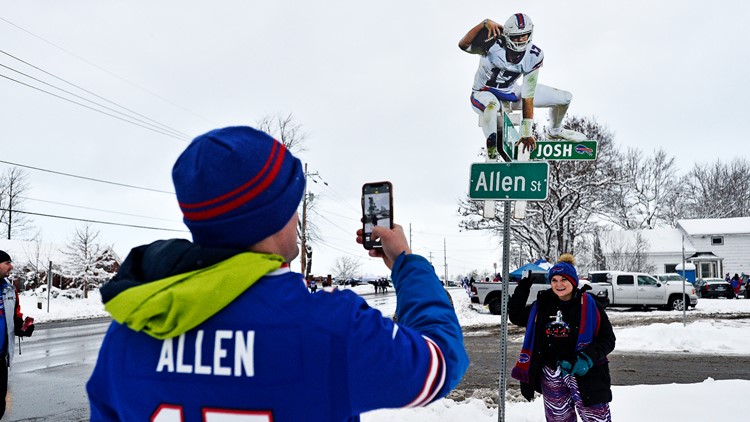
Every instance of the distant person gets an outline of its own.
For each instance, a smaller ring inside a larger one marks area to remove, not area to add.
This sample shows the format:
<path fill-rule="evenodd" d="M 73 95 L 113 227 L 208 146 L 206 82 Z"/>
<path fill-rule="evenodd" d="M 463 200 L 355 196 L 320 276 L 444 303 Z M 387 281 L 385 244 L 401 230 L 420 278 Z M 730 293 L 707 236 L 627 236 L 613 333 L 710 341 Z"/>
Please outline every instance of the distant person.
<path fill-rule="evenodd" d="M 730 284 L 731 286 L 734 291 L 736 299 L 740 296 L 739 295 L 741 287 L 741 280 L 738 274 L 736 272 L 732 278 L 731 277 Z"/>
<path fill-rule="evenodd" d="M 309 286 L 311 293 L 315 293 L 317 290 L 317 283 L 314 277 L 310 280 L 310 284 Z"/>
<path fill-rule="evenodd" d="M 12 260 L 7 252 L 0 250 L 0 287 L 2 294 L 0 301 L 0 312 L 4 317 L 0 317 L 0 329 L 5 335 L 0 336 L 0 349 L 2 353 L 2 362 L 0 366 L 0 419 L 5 415 L 8 386 L 9 369 L 11 365 L 14 352 L 15 336 L 30 337 L 35 328 L 32 318 L 24 318 L 20 308 L 20 303 L 15 286 L 6 279 L 13 268 Z"/>
<path fill-rule="evenodd" d="M 159 241 L 133 249 L 114 278 L 100 289 L 105 307 L 114 320 L 104 338 L 93 374 L 87 384 L 92 421 L 197 421 L 201 420 L 308 421 L 358 421 L 361 413 L 376 409 L 423 406 L 444 396 L 457 385 L 468 366 L 461 328 L 435 272 L 423 257 L 411 253 L 401 226 L 373 228 L 373 238 L 382 240 L 383 248 L 368 254 L 382 258 L 392 274 L 402 314 L 397 325 L 348 289 L 309 295 L 301 274 L 292 272 L 288 264 L 298 256 L 297 211 L 305 190 L 305 175 L 300 161 L 269 135 L 248 127 L 227 127 L 198 136 L 177 159 L 172 172 L 176 196 L 193 241 L 177 239 Z M 355 241 L 362 243 L 361 229 Z"/>
<path fill-rule="evenodd" d="M 526 306 L 532 283 L 530 278 L 521 279 L 509 302 L 509 319 L 514 324 L 527 327 L 520 355 L 512 372 L 512 377 L 520 381 L 522 395 L 529 401 L 533 400 L 535 391 L 543 395 L 546 421 L 576 421 L 576 411 L 583 421 L 611 421 L 609 404 L 612 400 L 611 383 L 607 355 L 615 348 L 615 336 L 605 311 L 593 296 L 579 290 L 579 280 L 572 255 L 565 253 L 549 271 L 551 288 L 539 292 L 536 300 L 530 307 Z"/>

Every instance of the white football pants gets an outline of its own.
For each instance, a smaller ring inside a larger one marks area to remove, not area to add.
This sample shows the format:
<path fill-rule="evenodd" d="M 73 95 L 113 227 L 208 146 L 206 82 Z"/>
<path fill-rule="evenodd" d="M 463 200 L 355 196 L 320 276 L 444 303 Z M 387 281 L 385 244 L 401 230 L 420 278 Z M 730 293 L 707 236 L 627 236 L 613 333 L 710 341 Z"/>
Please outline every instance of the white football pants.
<path fill-rule="evenodd" d="M 534 97 L 534 108 L 549 108 L 550 128 L 555 129 L 560 128 L 566 112 L 572 99 L 572 95 L 570 92 L 558 89 L 541 84 L 537 84 Z M 472 108 L 479 116 L 479 123 L 486 137 L 498 131 L 498 112 L 501 109 L 500 102 L 493 94 L 488 91 L 476 91 L 472 93 Z M 522 106 L 521 100 L 510 103 L 513 110 L 520 110 Z M 514 87 L 514 92 L 518 98 L 520 98 L 521 85 L 517 83 Z M 478 102 L 484 106 L 484 110 L 480 109 L 474 102 Z"/>

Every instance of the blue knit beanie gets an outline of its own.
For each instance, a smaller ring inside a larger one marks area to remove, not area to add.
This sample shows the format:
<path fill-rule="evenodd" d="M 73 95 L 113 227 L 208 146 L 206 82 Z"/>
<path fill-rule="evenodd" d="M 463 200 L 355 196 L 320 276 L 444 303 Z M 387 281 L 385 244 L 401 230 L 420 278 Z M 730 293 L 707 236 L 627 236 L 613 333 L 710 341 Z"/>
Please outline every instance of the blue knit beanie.
<path fill-rule="evenodd" d="M 296 211 L 304 193 L 305 178 L 301 163 L 283 145 L 264 132 L 248 127 L 229 127 L 211 131 L 194 139 L 177 160 L 171 172 L 179 205 L 183 213 L 185 223 L 192 233 L 194 243 L 204 246 L 215 247 L 246 248 L 281 230 L 290 220 Z"/>
<path fill-rule="evenodd" d="M 558 261 L 549 271 L 548 275 L 550 280 L 551 280 L 554 275 L 560 275 L 564 277 L 570 281 L 574 288 L 578 287 L 579 279 L 575 267 L 573 266 L 574 262 L 573 256 L 569 254 L 565 254 L 560 257 Z"/>

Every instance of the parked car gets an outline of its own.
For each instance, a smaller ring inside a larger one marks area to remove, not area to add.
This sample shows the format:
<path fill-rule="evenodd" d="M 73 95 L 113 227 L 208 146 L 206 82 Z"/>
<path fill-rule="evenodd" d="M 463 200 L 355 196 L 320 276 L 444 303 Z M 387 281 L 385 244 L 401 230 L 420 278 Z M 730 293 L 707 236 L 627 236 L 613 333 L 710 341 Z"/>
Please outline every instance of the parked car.
<path fill-rule="evenodd" d="M 704 279 L 700 279 L 696 280 L 695 287 L 700 298 L 717 298 L 724 297 L 730 299 L 736 298 L 736 296 L 729 282 L 719 278 L 708 278 Z"/>
<path fill-rule="evenodd" d="M 595 285 L 609 289 L 608 296 L 611 306 L 628 306 L 661 307 L 666 309 L 681 310 L 687 306 L 696 307 L 698 300 L 695 287 L 690 284 L 684 286 L 682 281 L 659 281 L 655 277 L 645 273 L 618 271 L 613 270 L 609 271 L 591 271 L 587 278 Z"/>

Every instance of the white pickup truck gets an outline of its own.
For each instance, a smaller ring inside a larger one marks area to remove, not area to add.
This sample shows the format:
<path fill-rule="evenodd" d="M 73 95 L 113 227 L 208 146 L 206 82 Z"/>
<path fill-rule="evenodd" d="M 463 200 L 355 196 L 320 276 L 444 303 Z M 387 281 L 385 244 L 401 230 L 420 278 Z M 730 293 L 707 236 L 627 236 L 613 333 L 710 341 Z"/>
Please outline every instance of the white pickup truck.
<path fill-rule="evenodd" d="M 471 298 L 472 302 L 482 304 L 487 306 L 492 314 L 497 315 L 501 315 L 502 299 L 502 283 L 498 282 L 475 282 L 471 289 L 472 291 Z M 532 284 L 527 304 L 528 306 L 536 300 L 538 291 L 550 289 L 550 285 L 547 280 L 547 272 L 531 272 Z M 591 288 L 589 292 L 605 307 L 609 305 L 609 293 L 611 290 L 608 285 L 602 286 L 590 283 L 585 280 L 580 280 L 581 287 L 588 284 Z M 509 298 L 513 293 L 517 286 L 517 282 L 509 282 Z"/>
<path fill-rule="evenodd" d="M 697 306 L 698 298 L 692 284 L 688 282 L 685 286 L 685 291 L 683 295 L 683 283 L 679 281 L 660 281 L 648 274 L 644 273 L 616 271 L 590 271 L 588 277 L 591 284 L 609 289 L 610 306 L 633 306 L 658 307 L 666 309 L 681 310 L 687 305 L 693 307 Z"/>

